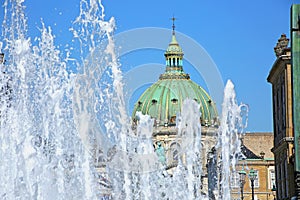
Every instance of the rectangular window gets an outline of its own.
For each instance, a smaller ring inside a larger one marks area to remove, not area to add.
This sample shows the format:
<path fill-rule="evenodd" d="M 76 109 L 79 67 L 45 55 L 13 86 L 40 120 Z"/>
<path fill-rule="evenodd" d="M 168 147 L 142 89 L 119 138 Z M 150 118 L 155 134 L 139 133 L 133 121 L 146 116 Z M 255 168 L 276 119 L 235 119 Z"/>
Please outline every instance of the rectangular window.
<path fill-rule="evenodd" d="M 274 184 L 275 188 L 276 186 L 276 182 L 275 171 L 273 167 L 271 167 L 270 166 L 268 175 L 269 177 L 269 187 L 267 188 L 272 189 Z"/>
<path fill-rule="evenodd" d="M 276 140 L 276 136 L 278 135 L 277 125 L 278 127 L 277 121 L 277 117 L 278 113 L 276 112 L 278 104 L 277 106 L 277 99 L 276 88 L 277 87 L 273 86 L 273 112 L 274 128 L 274 135 Z"/>
<path fill-rule="evenodd" d="M 282 77 L 281 88 L 281 95 L 282 101 L 281 99 L 282 103 L 281 107 L 282 111 L 281 110 L 282 114 L 282 125 L 283 131 L 284 129 L 285 131 L 286 124 L 286 108 L 285 101 L 286 103 L 285 98 L 286 98 L 285 91 L 285 77 L 284 79 L 285 74 L 283 73 Z M 287 136 L 286 135 L 285 132 L 284 130 L 284 136 L 283 137 Z"/>
<path fill-rule="evenodd" d="M 259 188 L 259 175 L 258 171 L 256 171 L 257 175 L 255 180 L 254 183 L 254 188 Z"/>
<path fill-rule="evenodd" d="M 237 172 L 233 172 L 232 176 L 231 177 L 231 187 L 234 188 L 240 188 L 240 183 L 239 185 L 240 180 L 239 173 Z"/>
<path fill-rule="evenodd" d="M 279 87 L 278 88 L 277 96 L 278 100 L 277 98 L 278 104 L 278 109 L 277 107 L 278 111 L 278 122 L 277 122 L 279 126 L 278 126 L 280 134 L 282 130 L 282 102 L 281 93 L 282 95 L 281 90 L 283 88 Z"/>

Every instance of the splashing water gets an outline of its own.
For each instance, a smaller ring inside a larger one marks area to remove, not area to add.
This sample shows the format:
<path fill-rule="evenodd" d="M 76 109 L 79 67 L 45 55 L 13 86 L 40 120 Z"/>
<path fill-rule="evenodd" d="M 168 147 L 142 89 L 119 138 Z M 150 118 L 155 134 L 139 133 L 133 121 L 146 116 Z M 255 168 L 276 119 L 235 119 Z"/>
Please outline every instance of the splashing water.
<path fill-rule="evenodd" d="M 183 103 L 181 113 L 178 118 L 177 124 L 178 128 L 178 137 L 182 139 L 182 148 L 186 149 L 185 154 L 186 170 L 183 171 L 183 173 L 186 173 L 184 177 L 185 181 L 183 181 L 187 183 L 187 192 L 184 196 L 188 199 L 202 199 L 199 188 L 201 188 L 200 178 L 202 174 L 202 162 L 201 158 L 202 152 L 201 154 L 202 149 L 201 142 L 201 126 L 199 121 L 200 117 L 200 111 L 199 113 L 200 105 L 193 100 L 187 99 Z M 182 160 L 179 165 L 183 163 Z M 178 175 L 177 173 L 174 175 Z"/>
<path fill-rule="evenodd" d="M 32 45 L 31 38 L 26 36 L 26 19 L 24 11 L 23 1 L 11 1 L 5 0 L 5 13 L 3 31 L 6 55 L 8 55 L 8 63 L 3 67 L 9 76 L 9 82 L 2 81 L 2 89 L 7 84 L 10 89 L 9 93 L 1 96 L 1 140 L 1 189 L 0 193 L 1 199 L 96 199 L 96 181 L 93 174 L 93 160 L 86 150 L 74 123 L 73 100 L 73 88 L 75 76 L 67 71 L 67 64 L 60 56 L 60 52 L 55 46 L 51 28 L 46 28 L 42 23 L 41 36 L 36 39 L 36 45 Z"/>
<path fill-rule="evenodd" d="M 113 36 L 115 25 L 114 17 L 105 22 L 104 8 L 100 0 L 80 1 L 80 14 L 74 21 L 71 30 L 80 47 L 80 59 L 69 58 L 70 54 L 64 55 L 57 49 L 51 29 L 42 22 L 41 35 L 33 41 L 26 35 L 27 23 L 24 10 L 23 1 L 5 0 L 4 5 L 3 37 L 5 41 L 0 43 L 7 55 L 7 64 L 1 63 L 0 84 L 1 107 L 0 130 L 0 199 L 98 199 L 102 198 L 125 199 L 208 199 L 208 196 L 201 194 L 202 159 L 201 131 L 199 106 L 194 100 L 184 100 L 181 113 L 177 117 L 177 142 L 181 144 L 181 150 L 178 155 L 178 165 L 175 169 L 173 176 L 169 176 L 154 150 L 152 141 L 153 121 L 150 117 L 139 114 L 139 124 L 132 130 L 130 119 L 127 115 L 124 102 L 122 74 L 115 51 Z M 230 198 L 230 174 L 241 155 L 239 137 L 242 127 L 242 107 L 236 104 L 235 95 L 232 83 L 228 82 L 225 91 L 221 125 L 218 136 L 217 154 L 213 156 L 219 163 L 219 176 L 213 178 L 219 181 L 213 189 L 217 198 L 226 200 Z M 70 60 L 74 61 L 79 73 L 75 75 L 69 71 Z"/>
<path fill-rule="evenodd" d="M 231 199 L 230 192 L 230 182 L 231 174 L 235 171 L 235 167 L 238 161 L 244 158 L 241 152 L 241 143 L 240 138 L 242 137 L 243 131 L 246 125 L 245 119 L 247 119 L 248 107 L 242 103 L 240 106 L 236 103 L 236 96 L 233 83 L 229 80 L 225 87 L 224 94 L 224 98 L 222 107 L 222 111 L 221 122 L 218 137 L 218 142 L 217 147 L 220 153 L 220 160 L 219 167 L 221 172 L 219 193 L 222 197 L 222 199 Z"/>

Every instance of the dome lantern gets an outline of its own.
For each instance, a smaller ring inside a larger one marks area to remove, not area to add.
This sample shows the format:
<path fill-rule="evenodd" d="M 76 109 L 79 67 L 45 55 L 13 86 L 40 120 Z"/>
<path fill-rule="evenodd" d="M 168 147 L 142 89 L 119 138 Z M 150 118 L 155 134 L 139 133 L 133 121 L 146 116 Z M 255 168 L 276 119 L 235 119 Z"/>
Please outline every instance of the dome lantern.
<path fill-rule="evenodd" d="M 165 55 L 166 63 L 166 72 L 173 72 L 178 73 L 183 72 L 183 57 L 184 53 L 183 53 L 182 49 L 178 43 L 176 39 L 175 32 L 175 28 L 174 21 L 177 19 L 173 17 L 172 20 L 173 20 L 172 31 L 172 37 L 167 49 L 164 55 Z"/>

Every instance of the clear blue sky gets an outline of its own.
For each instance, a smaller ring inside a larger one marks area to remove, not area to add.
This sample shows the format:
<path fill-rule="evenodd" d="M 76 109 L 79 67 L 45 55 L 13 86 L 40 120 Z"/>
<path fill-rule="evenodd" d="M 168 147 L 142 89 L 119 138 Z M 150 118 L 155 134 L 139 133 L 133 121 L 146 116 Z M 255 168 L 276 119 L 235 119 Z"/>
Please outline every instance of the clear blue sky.
<path fill-rule="evenodd" d="M 216 64 L 224 82 L 231 78 L 235 86 L 238 101 L 250 105 L 248 131 L 272 131 L 272 110 L 271 85 L 265 81 L 275 59 L 273 48 L 282 33 L 286 33 L 289 38 L 290 8 L 292 3 L 300 3 L 300 1 L 274 0 L 258 0 L 244 1 L 240 0 L 212 1 L 189 0 L 183 1 L 157 0 L 147 1 L 133 0 L 129 1 L 119 0 L 104 0 L 106 18 L 115 17 L 117 26 L 116 33 L 120 33 L 130 29 L 148 27 L 172 28 L 170 19 L 174 14 L 178 19 L 176 23 L 176 30 L 190 37 L 199 43 L 207 52 Z M 41 27 L 41 17 L 47 26 L 51 26 L 56 37 L 56 44 L 62 48 L 72 40 L 72 34 L 68 31 L 79 12 L 79 0 L 29 0 L 25 2 L 28 21 L 28 35 L 33 38 L 38 35 L 38 27 Z M 159 63 L 164 64 L 163 52 L 155 53 L 146 50 L 141 53 L 148 54 L 143 56 L 139 54 L 125 57 L 121 62 L 124 66 L 134 66 L 146 63 Z M 191 74 L 192 79 L 206 88 L 205 84 L 198 75 L 193 76 L 194 71 L 189 71 L 188 66 L 184 70 Z M 0 13 L 0 20 L 3 20 L 3 9 Z"/>

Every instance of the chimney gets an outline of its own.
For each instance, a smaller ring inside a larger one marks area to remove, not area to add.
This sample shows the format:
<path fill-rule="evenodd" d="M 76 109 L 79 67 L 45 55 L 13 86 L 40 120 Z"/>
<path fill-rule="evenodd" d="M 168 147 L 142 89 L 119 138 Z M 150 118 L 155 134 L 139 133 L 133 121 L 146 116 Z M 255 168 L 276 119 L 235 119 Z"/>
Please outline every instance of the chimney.
<path fill-rule="evenodd" d="M 264 160 L 265 152 L 261 151 L 260 154 L 262 160 L 263 158 Z"/>

